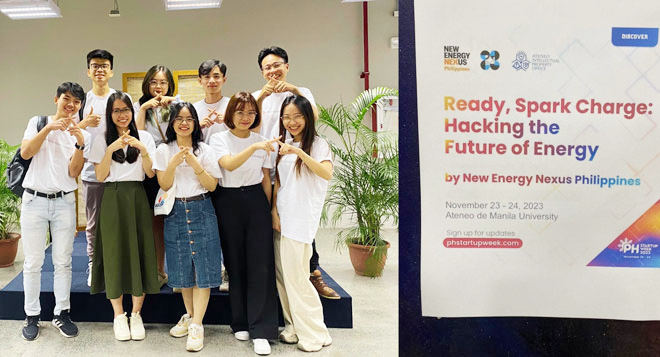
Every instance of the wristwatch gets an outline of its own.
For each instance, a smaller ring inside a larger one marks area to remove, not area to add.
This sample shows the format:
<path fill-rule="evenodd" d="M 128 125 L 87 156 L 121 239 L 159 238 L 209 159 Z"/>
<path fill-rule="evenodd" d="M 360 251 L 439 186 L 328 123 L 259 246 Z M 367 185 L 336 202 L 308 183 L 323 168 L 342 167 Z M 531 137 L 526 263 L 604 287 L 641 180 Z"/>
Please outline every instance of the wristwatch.
<path fill-rule="evenodd" d="M 85 146 L 84 144 L 82 145 L 77 144 L 79 143 L 75 143 L 75 145 L 74 145 L 76 149 L 80 150 L 84 150 Z"/>

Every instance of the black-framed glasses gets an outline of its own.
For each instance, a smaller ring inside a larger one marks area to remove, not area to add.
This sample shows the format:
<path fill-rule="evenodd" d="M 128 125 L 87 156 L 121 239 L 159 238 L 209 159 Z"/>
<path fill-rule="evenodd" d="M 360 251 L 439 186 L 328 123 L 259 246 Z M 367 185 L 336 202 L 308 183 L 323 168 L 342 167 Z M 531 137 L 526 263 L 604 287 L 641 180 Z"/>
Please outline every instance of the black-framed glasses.
<path fill-rule="evenodd" d="M 110 66 L 109 64 L 100 64 L 92 63 L 91 65 L 90 63 L 90 68 L 95 71 L 99 69 L 107 70 L 111 67 Z"/>
<path fill-rule="evenodd" d="M 121 114 L 126 114 L 131 112 L 131 108 L 126 107 L 128 108 L 118 109 L 114 109 L 112 110 L 112 114 L 118 115 Z"/>

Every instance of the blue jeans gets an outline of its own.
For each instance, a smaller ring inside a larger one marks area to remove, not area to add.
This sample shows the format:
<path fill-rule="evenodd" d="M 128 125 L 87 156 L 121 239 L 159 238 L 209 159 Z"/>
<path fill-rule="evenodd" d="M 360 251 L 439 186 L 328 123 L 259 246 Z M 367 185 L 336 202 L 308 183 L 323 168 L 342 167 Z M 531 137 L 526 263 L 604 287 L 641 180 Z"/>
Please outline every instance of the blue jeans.
<path fill-rule="evenodd" d="M 55 299 L 54 315 L 59 315 L 62 310 L 70 309 L 70 292 L 72 272 L 71 266 L 74 236 L 76 231 L 75 202 L 74 193 L 69 193 L 60 198 L 48 199 L 24 192 L 22 198 L 21 216 L 20 218 L 23 249 L 25 257 L 24 264 L 24 309 L 27 316 L 40 315 L 41 309 L 39 297 L 41 289 L 41 271 L 45 256 L 46 242 L 46 233 L 50 226 L 54 270 L 53 286 Z"/>
<path fill-rule="evenodd" d="M 164 229 L 164 237 L 168 270 L 168 286 L 175 288 L 188 288 L 196 286 L 200 288 L 207 288 L 218 287 L 221 283 L 221 247 L 216 216 L 210 198 L 202 200 L 184 202 L 176 199 L 171 213 L 165 218 Z"/>

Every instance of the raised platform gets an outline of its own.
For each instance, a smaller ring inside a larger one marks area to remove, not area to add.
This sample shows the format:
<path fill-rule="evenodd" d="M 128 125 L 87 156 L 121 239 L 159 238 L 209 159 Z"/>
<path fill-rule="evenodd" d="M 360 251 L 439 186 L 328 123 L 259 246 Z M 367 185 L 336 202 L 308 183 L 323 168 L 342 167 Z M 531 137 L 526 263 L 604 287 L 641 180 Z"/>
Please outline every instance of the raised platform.
<path fill-rule="evenodd" d="M 83 231 L 76 238 L 74 242 L 72 269 L 71 306 L 71 316 L 73 321 L 106 322 L 111 322 L 113 314 L 111 306 L 104 294 L 90 295 L 89 288 L 86 284 L 87 275 L 86 271 L 88 259 L 86 255 L 86 242 Z M 142 312 L 144 322 L 157 323 L 175 323 L 185 311 L 180 294 L 173 293 L 171 288 L 164 286 L 159 294 L 147 295 Z M 330 328 L 352 328 L 352 297 L 325 272 L 323 272 L 324 279 L 329 286 L 336 290 L 341 297 L 338 301 L 321 298 L 326 325 Z M 0 292 L 0 319 L 21 320 L 25 318 L 23 306 L 23 274 L 21 273 Z M 41 302 L 42 310 L 41 319 L 45 321 L 51 320 L 55 302 L 53 292 L 53 267 L 50 246 L 46 251 L 46 256 L 42 271 Z M 211 296 L 204 322 L 206 324 L 230 324 L 230 307 L 228 293 L 221 292 L 217 289 L 212 289 Z M 125 308 L 129 311 L 130 299 L 124 298 Z M 280 324 L 283 325 L 282 315 L 280 309 Z"/>

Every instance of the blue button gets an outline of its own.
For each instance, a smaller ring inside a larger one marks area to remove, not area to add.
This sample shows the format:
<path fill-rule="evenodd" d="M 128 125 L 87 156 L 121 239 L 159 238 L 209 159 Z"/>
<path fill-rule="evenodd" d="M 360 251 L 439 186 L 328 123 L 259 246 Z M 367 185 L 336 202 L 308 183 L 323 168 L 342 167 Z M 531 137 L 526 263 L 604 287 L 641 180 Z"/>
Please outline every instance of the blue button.
<path fill-rule="evenodd" d="M 655 47 L 658 42 L 658 28 L 634 28 L 612 27 L 612 44 L 615 46 L 638 47 Z"/>

